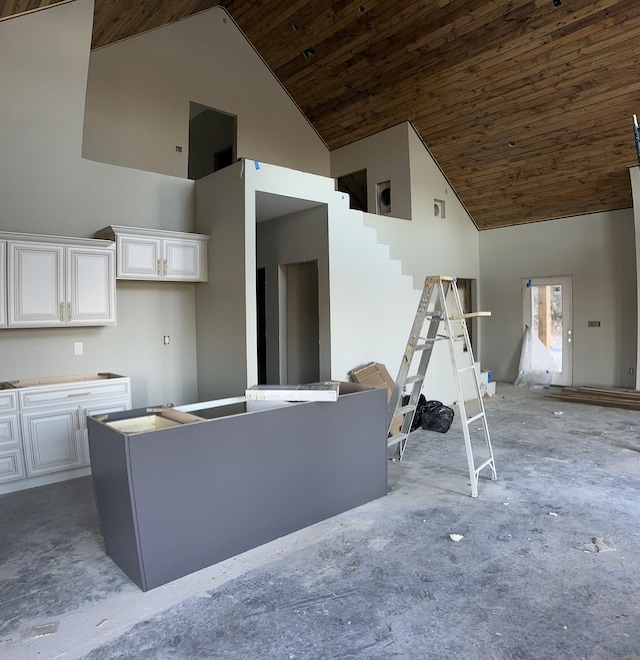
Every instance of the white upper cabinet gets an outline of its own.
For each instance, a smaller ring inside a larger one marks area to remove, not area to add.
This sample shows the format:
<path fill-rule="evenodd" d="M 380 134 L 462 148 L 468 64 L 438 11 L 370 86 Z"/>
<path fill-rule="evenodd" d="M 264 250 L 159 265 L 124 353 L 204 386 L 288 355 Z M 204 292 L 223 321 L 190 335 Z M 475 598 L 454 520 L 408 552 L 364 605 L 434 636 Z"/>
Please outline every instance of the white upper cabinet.
<path fill-rule="evenodd" d="M 7 317 L 6 272 L 6 241 L 0 240 L 0 328 L 6 327 L 7 323 Z"/>
<path fill-rule="evenodd" d="M 65 325 L 64 288 L 63 274 L 64 246 L 43 244 L 19 243 L 9 241 L 8 246 L 8 318 L 10 327 L 59 326 Z"/>
<path fill-rule="evenodd" d="M 124 235 L 117 235 L 117 277 L 128 279 L 159 279 L 159 266 L 161 259 L 161 241 L 158 239 Z"/>
<path fill-rule="evenodd" d="M 115 248 L 113 243 L 89 240 L 81 243 L 67 243 L 54 241 L 7 241 L 7 327 L 50 327 L 107 325 L 116 323 L 115 286 Z"/>
<path fill-rule="evenodd" d="M 68 246 L 65 253 L 66 261 L 66 283 L 67 325 L 100 325 L 115 324 L 116 320 L 115 289 L 115 249 L 93 248 Z"/>
<path fill-rule="evenodd" d="M 116 241 L 117 251 L 117 264 L 116 275 L 118 279 L 180 281 L 202 282 L 207 280 L 207 246 L 208 236 L 199 234 L 117 226 L 110 226 L 100 231 L 97 235 L 101 237 Z"/>

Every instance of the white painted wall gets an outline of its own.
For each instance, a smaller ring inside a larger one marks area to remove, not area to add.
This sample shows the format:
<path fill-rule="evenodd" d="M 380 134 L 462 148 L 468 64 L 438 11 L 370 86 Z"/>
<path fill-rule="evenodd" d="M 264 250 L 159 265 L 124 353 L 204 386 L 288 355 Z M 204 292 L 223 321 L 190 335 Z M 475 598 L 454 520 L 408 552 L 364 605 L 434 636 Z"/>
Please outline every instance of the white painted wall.
<path fill-rule="evenodd" d="M 378 242 L 376 231 L 363 223 L 369 215 L 350 210 L 345 196 L 333 190 L 333 180 L 259 163 L 259 170 L 249 161 L 246 166 L 247 196 L 247 213 L 251 199 L 255 200 L 255 190 L 288 196 L 293 190 L 298 198 L 326 203 L 328 213 L 328 246 L 329 262 L 331 367 L 330 374 L 332 379 L 349 380 L 348 371 L 372 361 L 384 363 L 392 376 L 396 375 L 417 307 L 421 291 L 414 287 L 413 277 L 403 274 L 401 261 L 389 257 L 390 246 Z M 444 344 L 436 349 L 424 391 L 426 396 L 450 403 L 457 399 L 447 348 Z M 248 362 L 256 351 L 248 348 Z M 247 287 L 248 294 L 256 287 L 251 282 Z M 413 224 L 395 219 L 405 225 Z"/>
<path fill-rule="evenodd" d="M 371 213 L 376 213 L 376 184 L 391 181 L 391 216 L 408 220 L 412 219 L 410 168 L 408 140 L 408 126 L 406 122 L 343 147 L 331 151 L 331 176 L 335 179 L 341 176 L 363 169 L 367 169 L 367 194 L 368 208 Z"/>
<path fill-rule="evenodd" d="M 478 244 L 478 233 L 470 218 L 435 162 L 418 137 L 410 124 L 406 123 L 401 126 L 406 133 L 406 144 L 410 165 L 411 222 L 404 222 L 394 217 L 365 214 L 365 224 L 378 230 L 378 240 L 389 245 L 392 258 L 402 260 L 403 272 L 413 276 L 416 288 L 421 288 L 426 275 L 450 275 L 463 278 L 477 279 L 479 273 Z M 434 199 L 445 200 L 446 218 L 434 217 Z M 377 154 L 378 159 L 384 161 L 384 152 Z"/>
<path fill-rule="evenodd" d="M 636 261 L 633 211 L 629 209 L 585 215 L 544 222 L 480 232 L 480 283 L 483 306 L 492 312 L 492 317 L 485 321 L 481 354 L 483 367 L 491 370 L 496 380 L 513 382 L 517 375 L 523 330 L 521 282 L 523 278 L 569 275 L 573 277 L 573 385 L 635 387 L 635 376 L 629 374 L 629 368 L 636 367 Z M 600 328 L 587 327 L 590 320 L 601 321 Z"/>
<path fill-rule="evenodd" d="M 82 237 L 90 237 L 108 223 L 185 230 L 193 230 L 193 182 L 84 160 L 81 156 L 84 104 L 94 4 L 89 0 L 80 0 L 0 23 L 0 126 L 0 230 Z M 111 371 L 131 376 L 134 406 L 167 402 L 184 403 L 194 400 L 197 395 L 194 310 L 194 286 L 122 283 L 117 284 L 118 325 L 113 327 L 0 331 L 0 380 Z M 84 342 L 84 356 L 73 356 L 74 341 Z M 172 337 L 170 346 L 161 344 L 164 333 Z"/>
<path fill-rule="evenodd" d="M 364 213 L 364 225 L 376 229 L 378 241 L 389 246 L 390 257 L 400 263 L 404 274 L 411 276 L 416 293 L 415 302 L 401 302 L 408 307 L 400 310 L 396 306 L 396 293 L 382 284 L 371 292 L 375 299 L 370 301 L 379 310 L 379 316 L 392 314 L 396 321 L 396 332 L 404 338 L 387 342 L 386 365 L 392 377 L 396 375 L 417 306 L 417 297 L 427 275 L 449 275 L 477 280 L 479 276 L 479 245 L 478 232 L 446 179 L 410 124 L 405 123 L 370 138 L 366 138 L 342 149 L 349 156 L 348 167 L 358 165 L 374 172 L 375 176 L 389 178 L 396 182 L 394 190 L 402 189 L 402 198 L 407 202 L 401 218 Z M 427 398 L 440 400 L 448 404 L 457 399 L 448 349 L 444 343 L 437 346 L 432 355 L 423 392 Z M 435 217 L 434 210 L 434 199 L 445 201 L 445 217 Z M 476 360 L 484 326 L 483 321 L 476 332 Z M 334 152 L 332 152 L 332 173 L 344 167 L 342 158 L 334 171 Z M 392 191 L 392 209 L 394 196 Z"/>
<path fill-rule="evenodd" d="M 182 177 L 187 177 L 189 101 L 193 101 L 237 116 L 238 157 L 257 159 L 301 170 L 327 175 L 329 171 L 329 151 L 223 8 L 217 7 L 173 24 L 95 51 L 91 55 L 87 91 L 83 151 L 85 157 L 93 160 Z M 176 145 L 184 147 L 182 153 L 175 152 Z"/>

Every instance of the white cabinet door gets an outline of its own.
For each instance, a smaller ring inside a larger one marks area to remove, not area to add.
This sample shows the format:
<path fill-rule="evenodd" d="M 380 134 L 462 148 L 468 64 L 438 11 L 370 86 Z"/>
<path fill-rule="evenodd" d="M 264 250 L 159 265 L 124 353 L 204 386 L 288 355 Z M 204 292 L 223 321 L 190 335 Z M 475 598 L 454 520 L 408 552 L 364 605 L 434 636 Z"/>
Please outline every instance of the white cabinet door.
<path fill-rule="evenodd" d="M 7 287 L 8 309 L 7 327 L 40 327 L 104 325 L 116 323 L 114 248 L 51 244 L 43 242 L 24 243 L 8 241 L 7 246 L 8 278 Z"/>
<path fill-rule="evenodd" d="M 164 239 L 163 268 L 163 278 L 174 280 L 191 281 L 200 281 L 206 278 L 206 273 L 202 274 L 203 266 L 206 261 L 206 243 L 198 240 L 180 239 Z"/>
<path fill-rule="evenodd" d="M 24 478 L 25 474 L 20 428 L 18 413 L 5 416 L 0 416 L 0 483 L 2 483 L 14 480 Z"/>
<path fill-rule="evenodd" d="M 88 439 L 87 417 L 115 412 L 125 411 L 131 409 L 131 401 L 129 397 L 125 399 L 109 401 L 97 401 L 89 405 L 85 405 L 81 406 L 80 414 L 82 431 L 82 442 L 84 455 L 83 459 L 85 465 L 90 465 L 90 459 Z"/>
<path fill-rule="evenodd" d="M 80 427 L 80 407 L 76 405 L 71 407 L 35 412 L 22 413 L 22 426 L 27 474 L 32 476 L 80 467 L 84 464 Z"/>
<path fill-rule="evenodd" d="M 160 279 L 162 254 L 161 240 L 150 237 L 123 235 L 117 235 L 117 277 L 124 279 L 148 279 L 153 280 Z"/>
<path fill-rule="evenodd" d="M 6 270 L 6 241 L 0 241 L 0 327 L 6 327 L 7 323 L 7 293 Z"/>
<path fill-rule="evenodd" d="M 115 255 L 113 250 L 107 250 L 100 248 L 93 248 L 69 246 L 66 250 L 66 325 L 107 325 L 116 323 L 115 286 Z"/>
<path fill-rule="evenodd" d="M 15 327 L 59 326 L 64 325 L 64 246 L 41 243 L 30 243 L 8 242 L 8 293 L 8 326 Z"/>

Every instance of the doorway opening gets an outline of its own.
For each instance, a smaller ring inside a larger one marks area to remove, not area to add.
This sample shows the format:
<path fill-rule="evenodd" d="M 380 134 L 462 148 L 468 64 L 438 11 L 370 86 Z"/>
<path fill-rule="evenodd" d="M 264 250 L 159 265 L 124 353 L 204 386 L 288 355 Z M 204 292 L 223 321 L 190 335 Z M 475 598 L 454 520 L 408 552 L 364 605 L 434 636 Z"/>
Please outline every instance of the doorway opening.
<path fill-rule="evenodd" d="M 523 325 L 531 327 L 539 339 L 547 348 L 554 359 L 559 371 L 553 375 L 552 385 L 568 386 L 572 385 L 572 276 L 533 278 L 524 280 Z"/>
<path fill-rule="evenodd" d="M 477 290 L 477 281 L 473 279 L 457 278 L 456 283 L 462 309 L 465 314 L 476 310 Z M 478 320 L 475 316 L 467 321 L 467 327 L 473 354 L 477 355 L 478 351 L 475 341 L 478 331 Z M 463 349 L 466 351 L 466 347 Z"/>
<path fill-rule="evenodd" d="M 257 319 L 257 351 L 258 373 L 258 384 L 267 384 L 267 352 L 266 329 L 266 268 L 258 268 L 257 272 L 256 283 Z"/>
<path fill-rule="evenodd" d="M 367 170 L 363 169 L 340 176 L 336 180 L 336 186 L 338 191 L 343 192 L 349 195 L 350 209 L 368 212 L 368 207 L 367 176 Z"/>
<path fill-rule="evenodd" d="M 319 350 L 320 324 L 318 298 L 318 265 L 317 261 L 299 263 L 287 264 L 280 267 L 281 282 L 280 293 L 281 363 L 280 367 L 281 383 L 295 385 L 320 381 L 320 355 Z"/>
<path fill-rule="evenodd" d="M 188 178 L 194 180 L 199 179 L 232 164 L 236 157 L 236 116 L 225 113 L 194 102 L 190 102 L 189 113 L 189 143 L 188 166 Z"/>

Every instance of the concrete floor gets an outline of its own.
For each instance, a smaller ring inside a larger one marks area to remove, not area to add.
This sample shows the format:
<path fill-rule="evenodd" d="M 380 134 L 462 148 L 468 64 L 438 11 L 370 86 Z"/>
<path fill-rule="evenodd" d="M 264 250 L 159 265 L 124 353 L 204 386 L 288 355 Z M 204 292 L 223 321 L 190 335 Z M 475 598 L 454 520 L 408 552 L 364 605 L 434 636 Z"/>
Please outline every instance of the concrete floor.
<path fill-rule="evenodd" d="M 144 594 L 105 556 L 97 526 L 90 479 L 82 479 L 0 497 L 0 658 L 6 660 L 32 658 L 220 658 L 225 660 L 349 658 L 580 659 L 640 659 L 640 413 L 545 400 L 542 393 L 498 384 L 498 394 L 485 402 L 500 480 L 481 480 L 479 499 L 471 499 L 462 437 L 456 422 L 448 434 L 414 432 L 402 463 L 389 463 L 389 496 Z M 593 538 L 611 539 L 616 549 L 594 552 Z M 460 542 L 450 540 L 451 533 L 464 535 Z"/>

